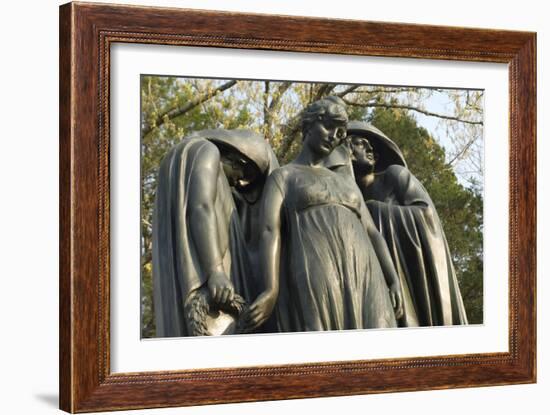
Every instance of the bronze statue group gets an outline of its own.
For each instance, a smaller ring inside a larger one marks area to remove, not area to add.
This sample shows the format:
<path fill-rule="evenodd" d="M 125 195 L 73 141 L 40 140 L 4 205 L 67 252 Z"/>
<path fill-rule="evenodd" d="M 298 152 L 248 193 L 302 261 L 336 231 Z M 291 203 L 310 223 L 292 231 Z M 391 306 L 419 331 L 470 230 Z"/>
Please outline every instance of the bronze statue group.
<path fill-rule="evenodd" d="M 293 162 L 280 167 L 268 142 L 259 134 L 246 130 L 202 130 L 185 138 L 164 157 L 159 170 L 153 222 L 153 267 L 154 303 L 157 337 L 384 328 L 467 324 L 467 318 L 447 242 L 433 202 L 422 185 L 409 170 L 401 152 L 394 142 L 370 124 L 348 120 L 345 103 L 338 97 L 326 97 L 309 105 L 302 114 L 302 150 Z"/>

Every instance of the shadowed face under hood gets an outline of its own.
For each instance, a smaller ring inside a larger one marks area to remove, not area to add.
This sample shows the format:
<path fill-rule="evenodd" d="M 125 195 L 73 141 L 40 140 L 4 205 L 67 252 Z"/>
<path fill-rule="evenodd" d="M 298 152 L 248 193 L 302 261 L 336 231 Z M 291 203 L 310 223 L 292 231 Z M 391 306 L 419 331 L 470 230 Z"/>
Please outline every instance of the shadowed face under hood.
<path fill-rule="evenodd" d="M 239 129 L 237 130 L 211 129 L 209 130 L 204 130 L 193 133 L 189 138 L 201 137 L 213 142 L 218 143 L 233 148 L 250 160 L 257 166 L 263 175 L 266 175 L 279 166 L 272 149 L 269 144 L 262 135 L 250 130 Z"/>

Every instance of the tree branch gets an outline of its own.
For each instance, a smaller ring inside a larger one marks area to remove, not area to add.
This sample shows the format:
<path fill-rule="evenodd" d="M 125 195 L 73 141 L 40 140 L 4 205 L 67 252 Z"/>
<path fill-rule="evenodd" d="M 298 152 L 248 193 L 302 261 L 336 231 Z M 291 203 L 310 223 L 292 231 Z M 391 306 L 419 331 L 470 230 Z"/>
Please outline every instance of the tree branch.
<path fill-rule="evenodd" d="M 184 105 L 178 108 L 174 108 L 159 115 L 155 121 L 155 126 L 147 126 L 142 133 L 142 137 L 144 137 L 150 133 L 155 127 L 160 127 L 165 121 L 166 117 L 170 120 L 180 116 L 191 110 L 213 97 L 219 93 L 224 91 L 234 86 L 237 82 L 236 80 L 232 80 L 227 82 L 212 90 L 213 91 L 206 92 L 189 101 Z"/>
<path fill-rule="evenodd" d="M 269 83 L 266 82 L 266 87 L 265 92 L 266 96 L 264 98 L 264 134 L 267 141 L 271 141 L 272 136 L 271 127 L 273 120 L 273 114 L 280 108 L 282 97 L 286 91 L 290 88 L 293 82 L 284 82 L 280 84 L 276 91 L 272 96 L 271 101 L 268 106 Z"/>
<path fill-rule="evenodd" d="M 267 129 L 269 125 L 269 100 L 270 86 L 270 82 L 265 80 L 264 85 L 263 105 L 264 125 L 264 129 L 268 130 Z"/>
<path fill-rule="evenodd" d="M 362 104 L 345 100 L 346 104 L 353 106 L 368 107 L 378 107 L 390 109 L 404 109 L 413 111 L 418 112 L 425 115 L 465 123 L 475 125 L 483 125 L 483 121 L 474 121 L 463 119 L 456 117 L 448 115 L 436 113 L 424 110 L 413 106 L 398 104 L 369 103 Z"/>
<path fill-rule="evenodd" d="M 293 82 L 284 82 L 278 87 L 277 91 L 272 98 L 272 100 L 269 106 L 269 110 L 272 112 L 278 108 L 282 97 L 285 92 L 292 86 Z"/>
<path fill-rule="evenodd" d="M 358 90 L 353 93 L 360 94 L 369 94 L 388 93 L 398 93 L 409 92 L 414 91 L 415 92 L 419 89 L 417 88 L 389 88 L 381 87 L 383 88 L 370 89 Z"/>
<path fill-rule="evenodd" d="M 313 97 L 313 100 L 310 102 L 314 102 L 324 97 L 325 96 L 329 95 L 336 86 L 336 84 L 322 84 L 317 91 Z"/>
<path fill-rule="evenodd" d="M 348 94 L 353 92 L 355 93 L 360 92 L 355 90 L 361 86 L 359 85 L 351 85 L 343 91 L 339 93 L 338 93 L 335 95 L 341 98 L 345 97 Z"/>
<path fill-rule="evenodd" d="M 450 161 L 446 163 L 446 167 L 452 167 L 453 163 L 457 160 L 473 145 L 477 138 L 477 137 L 474 136 L 471 140 L 469 140 L 463 148 L 462 150 L 458 151 Z"/>

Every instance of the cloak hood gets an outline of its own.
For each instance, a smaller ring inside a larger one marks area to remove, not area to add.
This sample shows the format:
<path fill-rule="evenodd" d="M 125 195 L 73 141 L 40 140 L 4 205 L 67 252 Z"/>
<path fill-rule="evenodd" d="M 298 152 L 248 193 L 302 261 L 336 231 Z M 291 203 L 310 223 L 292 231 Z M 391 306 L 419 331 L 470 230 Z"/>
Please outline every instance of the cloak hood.
<path fill-rule="evenodd" d="M 261 134 L 255 132 L 250 130 L 238 129 L 233 130 L 217 129 L 209 129 L 196 132 L 189 136 L 189 138 L 201 137 L 215 143 L 220 143 L 233 148 L 256 164 L 263 175 L 269 174 L 275 168 L 279 166 L 272 150 L 268 143 Z"/>
<path fill-rule="evenodd" d="M 404 167 L 408 167 L 402 153 L 398 146 L 388 137 L 382 132 L 372 125 L 366 122 L 356 121 L 350 121 L 347 126 L 347 133 L 348 137 L 352 135 L 367 138 L 369 142 L 378 156 L 375 169 L 377 171 L 382 171 L 391 165 L 400 165 Z"/>

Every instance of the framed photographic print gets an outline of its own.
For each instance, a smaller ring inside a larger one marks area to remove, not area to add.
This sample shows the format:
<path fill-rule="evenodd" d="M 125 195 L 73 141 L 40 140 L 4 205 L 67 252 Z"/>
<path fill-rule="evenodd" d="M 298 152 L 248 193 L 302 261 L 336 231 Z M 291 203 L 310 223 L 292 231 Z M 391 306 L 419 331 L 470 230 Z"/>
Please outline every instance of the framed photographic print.
<path fill-rule="evenodd" d="M 82 412 L 526 383 L 536 382 L 535 265 L 536 240 L 535 225 L 536 38 L 535 33 L 97 4 L 70 3 L 60 7 L 60 408 L 69 412 Z"/>

